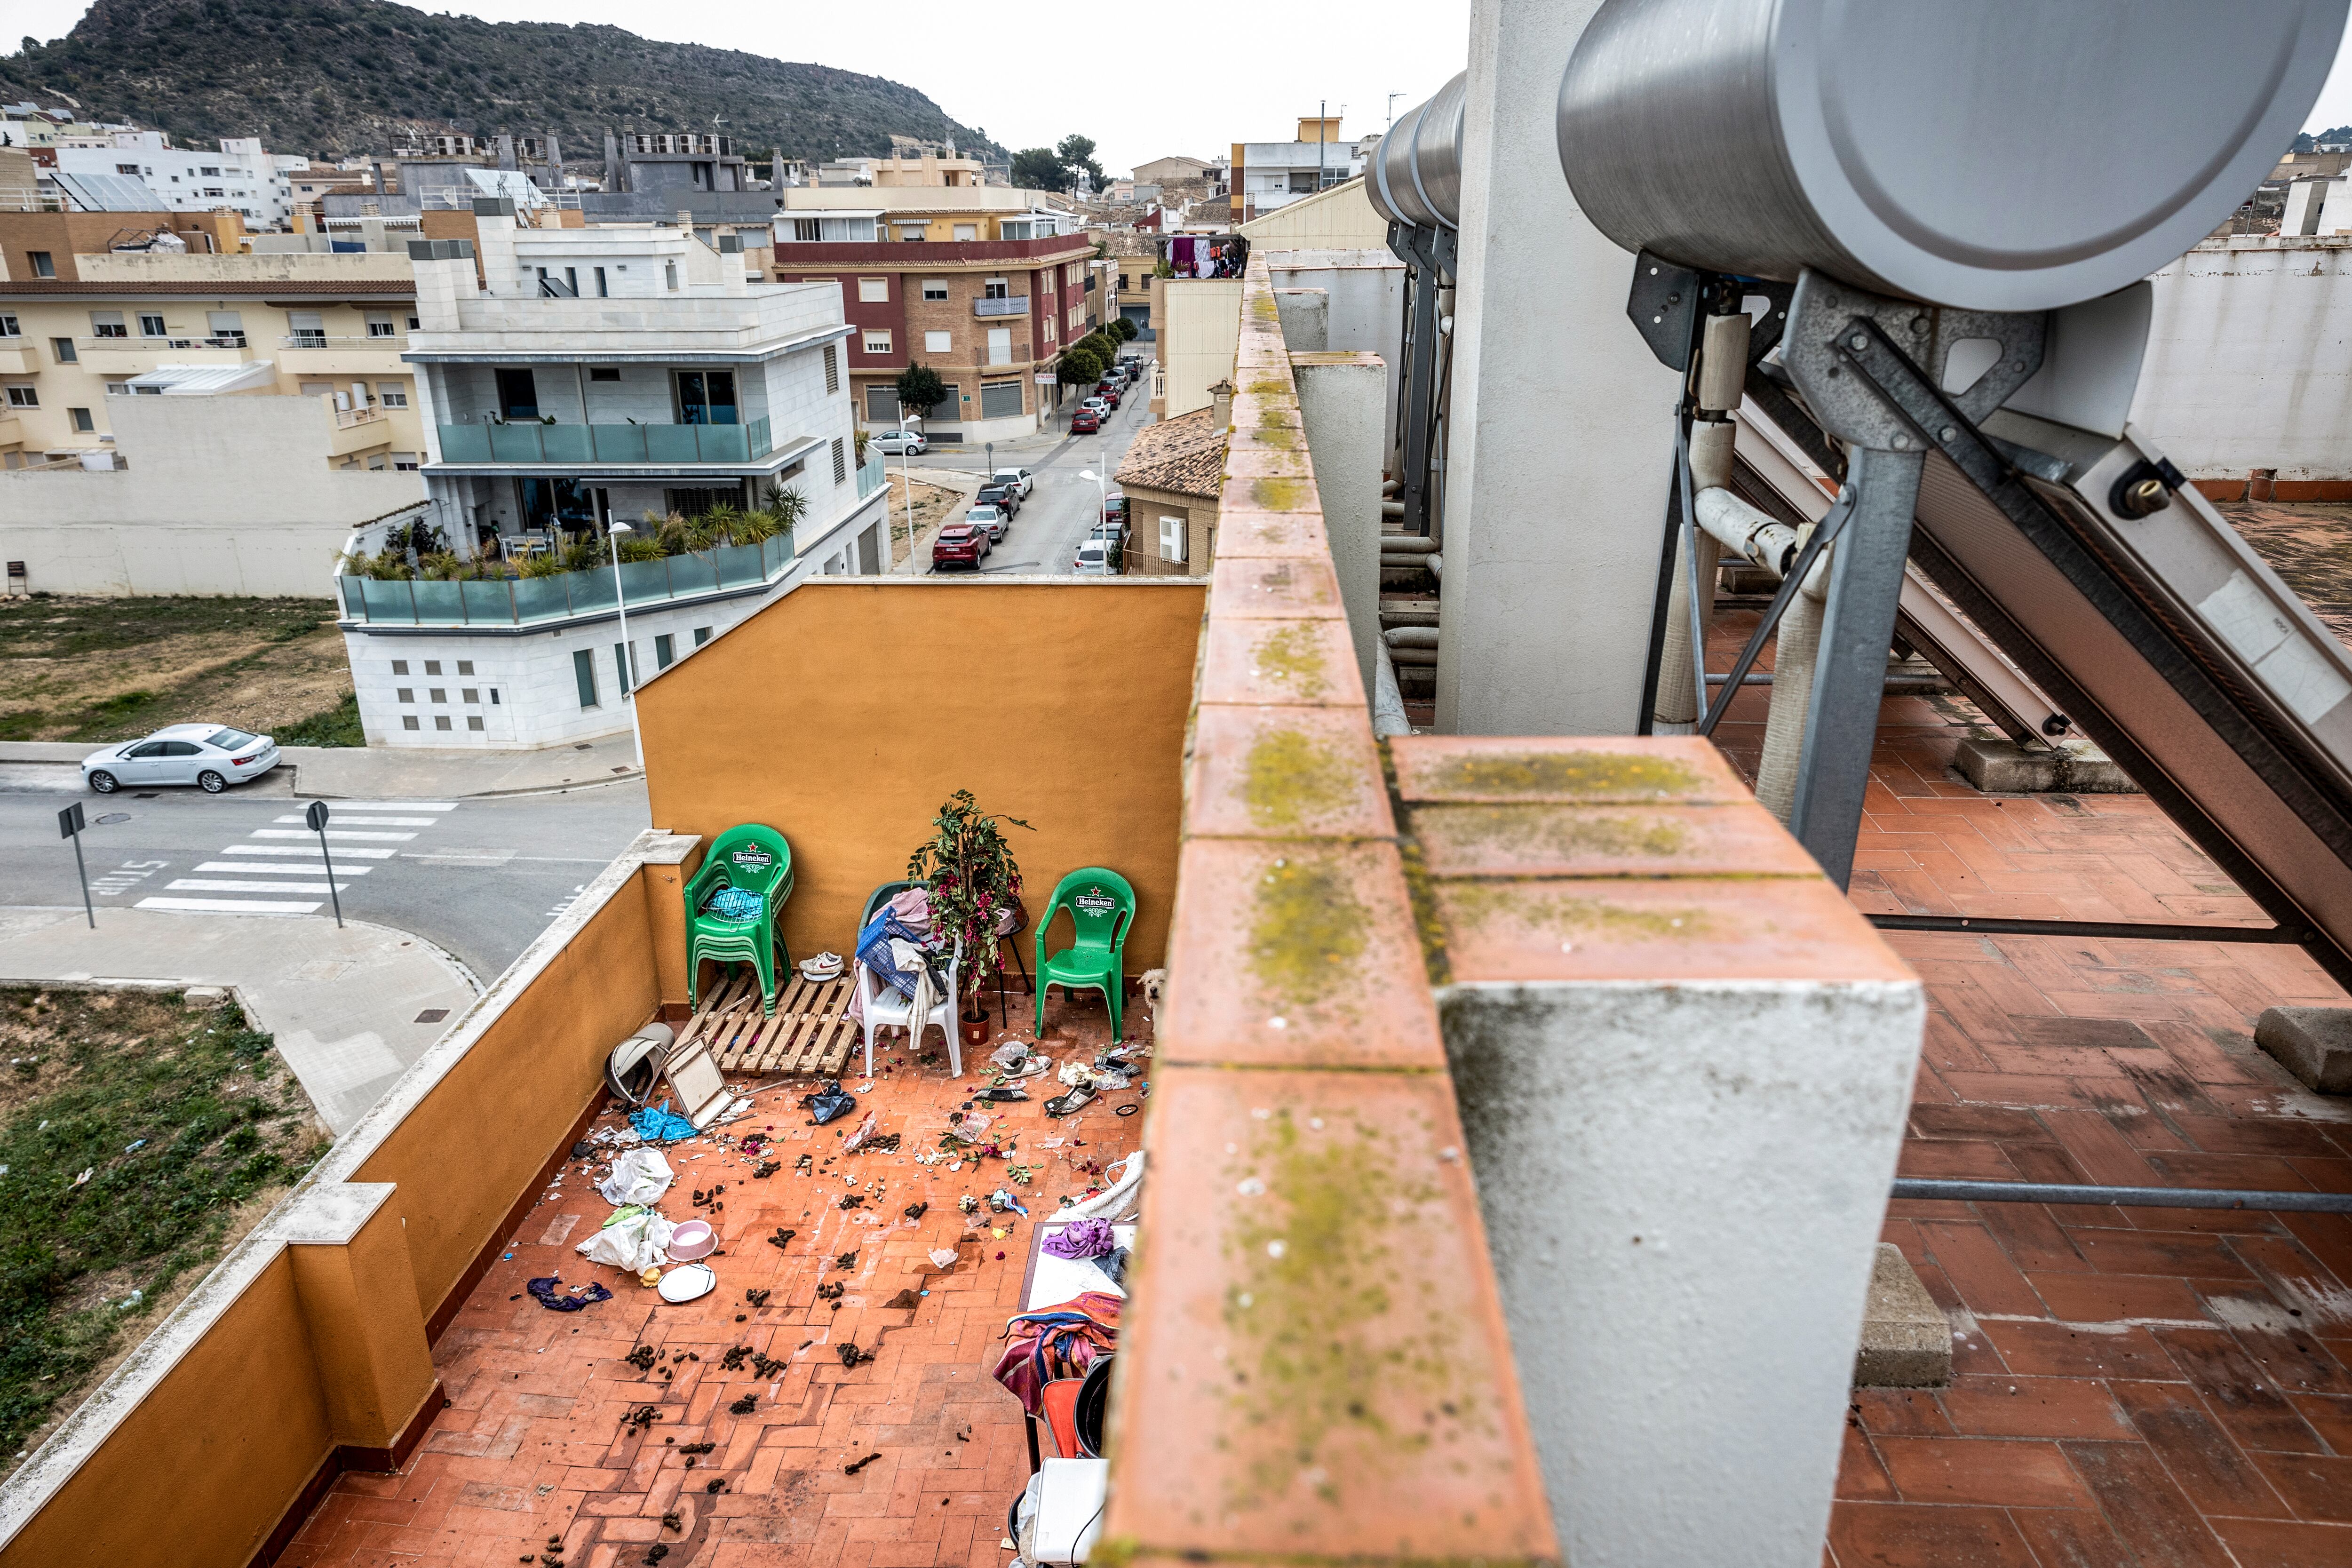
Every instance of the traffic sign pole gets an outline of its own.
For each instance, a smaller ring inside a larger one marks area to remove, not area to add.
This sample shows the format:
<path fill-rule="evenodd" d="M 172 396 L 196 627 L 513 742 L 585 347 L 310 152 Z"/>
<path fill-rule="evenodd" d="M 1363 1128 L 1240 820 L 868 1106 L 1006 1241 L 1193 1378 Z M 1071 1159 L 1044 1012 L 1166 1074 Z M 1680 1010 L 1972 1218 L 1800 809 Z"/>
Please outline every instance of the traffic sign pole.
<path fill-rule="evenodd" d="M 340 900 L 325 832 L 330 815 L 329 807 L 323 800 L 313 800 L 307 808 L 305 818 L 307 826 L 319 835 L 320 848 L 338 928 L 343 930 L 344 923 L 340 908 Z"/>
<path fill-rule="evenodd" d="M 86 918 L 91 930 L 95 930 L 94 910 L 89 891 L 84 858 L 80 847 L 79 835 L 86 825 L 81 803 L 77 802 L 59 811 L 58 817 L 61 835 L 73 842 L 78 871 L 85 903 Z"/>

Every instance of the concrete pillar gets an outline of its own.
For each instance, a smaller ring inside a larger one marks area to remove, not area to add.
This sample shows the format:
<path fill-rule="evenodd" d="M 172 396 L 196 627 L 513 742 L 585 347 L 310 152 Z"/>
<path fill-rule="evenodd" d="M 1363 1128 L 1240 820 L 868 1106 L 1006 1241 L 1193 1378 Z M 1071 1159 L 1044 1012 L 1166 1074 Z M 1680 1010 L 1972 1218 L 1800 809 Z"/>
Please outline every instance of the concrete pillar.
<path fill-rule="evenodd" d="M 1329 347 L 1329 299 L 1328 291 L 1319 288 L 1290 288 L 1273 290 L 1284 340 L 1293 353 L 1321 353 Z"/>
<path fill-rule="evenodd" d="M 1623 313 L 1633 261 L 1581 216 L 1560 168 L 1553 125 L 1561 74 L 1597 0 L 1474 0 L 1470 35 L 1459 266 L 1441 593 L 1444 631 L 1435 689 L 1438 729 L 1465 733 L 1629 733 L 1636 730 L 1669 483 L 1676 378 L 1650 354 Z"/>
<path fill-rule="evenodd" d="M 1385 439 L 1389 374 L 1385 362 L 1371 353 L 1293 352 L 1290 355 L 1308 450 L 1313 465 L 1333 563 L 1365 691 L 1374 690 L 1379 602 L 1381 463 Z M 1291 340 L 1286 313 L 1285 339 Z"/>
<path fill-rule="evenodd" d="M 394 1468 L 422 1426 L 417 1417 L 438 1389 L 402 1216 L 389 1202 L 396 1187 L 391 1183 L 342 1183 L 315 1187 L 273 1226 L 287 1243 L 333 1438 L 358 1468 Z"/>
<path fill-rule="evenodd" d="M 1579 1568 L 1818 1568 L 1836 1480 L 1851 1379 L 1926 1016 L 1921 984 L 1702 738 L 1588 741 L 1421 736 L 1388 742 L 1407 832 L 1427 873 L 1415 893 L 1445 945 L 1450 978 L 1436 993 L 1450 1064 L 1523 1392 L 1566 1562 Z M 1525 837 L 1494 831 L 1498 808 L 1546 821 Z"/>

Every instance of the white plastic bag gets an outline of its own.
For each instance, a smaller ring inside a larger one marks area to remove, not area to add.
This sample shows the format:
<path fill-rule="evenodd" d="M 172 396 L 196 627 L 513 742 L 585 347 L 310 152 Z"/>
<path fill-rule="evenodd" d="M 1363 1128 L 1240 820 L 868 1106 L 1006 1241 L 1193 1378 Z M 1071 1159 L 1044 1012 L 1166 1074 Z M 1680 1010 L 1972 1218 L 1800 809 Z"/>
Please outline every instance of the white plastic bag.
<path fill-rule="evenodd" d="M 635 1273 L 669 1262 L 666 1248 L 675 1226 L 656 1211 L 646 1210 L 609 1225 L 577 1247 L 577 1251 L 591 1261 L 617 1267 Z"/>
<path fill-rule="evenodd" d="M 656 1149 L 639 1147 L 616 1156 L 609 1174 L 597 1187 L 606 1201 L 616 1205 L 654 1203 L 664 1194 L 673 1179 L 672 1168 Z"/>

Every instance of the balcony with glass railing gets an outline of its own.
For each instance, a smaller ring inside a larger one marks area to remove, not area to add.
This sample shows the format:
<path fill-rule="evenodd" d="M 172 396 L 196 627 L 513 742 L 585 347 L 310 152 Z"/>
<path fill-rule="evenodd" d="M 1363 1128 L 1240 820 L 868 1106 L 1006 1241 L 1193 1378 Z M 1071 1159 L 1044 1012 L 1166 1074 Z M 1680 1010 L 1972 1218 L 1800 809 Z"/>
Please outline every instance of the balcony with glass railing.
<path fill-rule="evenodd" d="M 973 300 L 975 317 L 985 318 L 1019 316 L 1027 314 L 1029 307 L 1028 296 L 1012 296 L 1000 298 L 978 298 Z"/>
<path fill-rule="evenodd" d="M 740 425 L 567 424 L 520 423 L 440 425 L 441 466 L 499 464 L 533 465 L 647 465 L 745 464 L 759 461 L 774 450 L 769 419 L 763 416 Z"/>
<path fill-rule="evenodd" d="M 780 534 L 756 543 L 730 544 L 620 564 L 617 575 L 611 564 L 535 576 L 453 580 L 370 577 L 338 569 L 337 593 L 345 622 L 440 627 L 545 626 L 574 618 L 612 614 L 619 598 L 631 612 L 763 586 L 778 580 L 796 559 L 790 534 Z"/>

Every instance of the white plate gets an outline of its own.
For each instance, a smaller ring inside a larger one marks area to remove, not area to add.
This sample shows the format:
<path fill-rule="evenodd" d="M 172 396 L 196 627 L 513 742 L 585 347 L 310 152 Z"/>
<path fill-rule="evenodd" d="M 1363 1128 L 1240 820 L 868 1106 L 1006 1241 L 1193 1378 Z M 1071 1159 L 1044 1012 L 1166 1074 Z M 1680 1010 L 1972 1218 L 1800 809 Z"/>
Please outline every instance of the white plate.
<path fill-rule="evenodd" d="M 675 1268 L 663 1277 L 657 1288 L 658 1294 L 664 1301 L 675 1304 L 690 1301 L 709 1293 L 715 1289 L 717 1281 L 715 1271 L 707 1265 L 694 1263 Z"/>

